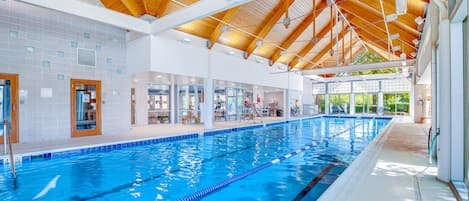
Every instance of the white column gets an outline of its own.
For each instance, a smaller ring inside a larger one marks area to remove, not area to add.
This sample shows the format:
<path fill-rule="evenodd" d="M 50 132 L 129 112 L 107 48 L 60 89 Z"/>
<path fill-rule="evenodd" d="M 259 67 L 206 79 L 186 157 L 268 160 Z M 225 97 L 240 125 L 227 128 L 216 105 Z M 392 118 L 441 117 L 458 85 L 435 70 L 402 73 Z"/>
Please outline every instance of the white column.
<path fill-rule="evenodd" d="M 451 127 L 451 86 L 450 81 L 451 77 L 450 42 L 450 24 L 448 19 L 445 19 L 439 22 L 439 52 L 438 71 L 439 79 L 438 96 L 440 100 L 438 104 L 440 108 L 439 113 L 439 122 L 440 134 L 438 144 L 438 178 L 445 182 L 449 182 L 450 178 L 450 161 L 451 153 L 450 155 Z"/>
<path fill-rule="evenodd" d="M 454 23 L 449 26 L 451 26 L 451 38 L 450 36 L 451 44 L 451 84 L 450 82 L 451 90 L 451 180 L 455 180 L 464 181 L 464 102 L 464 56 L 463 29 L 463 23 Z"/>
<path fill-rule="evenodd" d="M 211 53 L 209 50 L 208 57 L 208 69 L 207 78 L 204 79 L 204 116 L 204 128 L 207 129 L 212 129 L 213 127 L 214 106 L 213 105 L 214 94 L 213 79 L 211 73 Z"/>
<path fill-rule="evenodd" d="M 355 114 L 355 96 L 353 92 L 350 94 L 350 114 L 353 115 Z"/>
<path fill-rule="evenodd" d="M 329 88 L 329 83 L 325 83 L 325 94 L 326 92 L 325 97 L 325 114 L 330 114 L 330 100 L 328 86 Z"/>
<path fill-rule="evenodd" d="M 378 115 L 383 115 L 384 113 L 384 97 L 383 92 L 380 91 L 378 94 Z"/>
<path fill-rule="evenodd" d="M 412 120 L 414 120 L 415 116 L 415 106 L 417 106 L 413 103 L 415 103 L 415 91 L 416 93 L 415 87 L 414 74 L 412 74 L 411 83 L 410 85 L 411 87 L 409 95 L 409 115 Z"/>
<path fill-rule="evenodd" d="M 170 120 L 171 124 L 175 124 L 176 122 L 176 107 L 177 107 L 175 103 L 176 103 L 176 99 L 177 97 L 175 91 L 176 93 L 176 84 L 174 82 L 176 81 L 172 78 L 175 76 L 170 76 L 172 77 L 171 81 L 170 90 Z"/>
<path fill-rule="evenodd" d="M 284 89 L 284 116 L 287 120 L 291 118 L 290 109 L 290 94 L 288 89 Z"/>
<path fill-rule="evenodd" d="M 325 94 L 325 114 L 330 114 L 330 107 L 329 94 Z"/>

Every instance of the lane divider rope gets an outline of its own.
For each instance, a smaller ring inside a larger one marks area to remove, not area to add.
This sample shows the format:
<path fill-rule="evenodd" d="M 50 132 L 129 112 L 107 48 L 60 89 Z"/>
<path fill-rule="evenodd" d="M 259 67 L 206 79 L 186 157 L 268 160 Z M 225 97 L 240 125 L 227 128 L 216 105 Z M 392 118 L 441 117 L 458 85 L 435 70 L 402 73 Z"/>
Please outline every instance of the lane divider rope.
<path fill-rule="evenodd" d="M 323 138 L 320 140 L 313 140 L 312 143 L 306 145 L 301 148 L 294 151 L 281 156 L 254 168 L 243 173 L 235 176 L 222 182 L 215 184 L 203 189 L 196 192 L 183 197 L 176 201 L 190 201 L 199 200 L 206 196 L 210 194 L 218 191 L 226 187 L 231 184 L 244 178 L 260 171 L 273 165 L 281 162 L 290 157 L 298 154 L 317 146 L 323 142 L 338 136 L 358 127 L 362 124 L 357 124 L 334 134 L 330 136 Z"/>

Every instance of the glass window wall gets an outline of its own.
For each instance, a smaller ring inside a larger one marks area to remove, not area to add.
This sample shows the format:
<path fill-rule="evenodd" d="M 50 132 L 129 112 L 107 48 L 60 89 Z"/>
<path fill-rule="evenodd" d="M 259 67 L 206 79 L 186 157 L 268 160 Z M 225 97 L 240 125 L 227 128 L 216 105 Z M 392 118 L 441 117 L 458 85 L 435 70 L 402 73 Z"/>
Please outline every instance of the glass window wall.
<path fill-rule="evenodd" d="M 182 85 L 177 87 L 178 100 L 177 101 L 178 110 L 177 111 L 177 122 L 186 124 L 189 123 L 195 123 L 197 124 L 201 122 L 201 105 L 203 102 L 203 86 L 187 85 Z"/>
<path fill-rule="evenodd" d="M 410 95 L 407 91 L 403 93 L 387 93 L 383 94 L 384 108 L 384 114 L 387 115 L 407 115 L 409 114 L 410 100 Z"/>
<path fill-rule="evenodd" d="M 148 90 L 148 124 L 165 124 L 170 123 L 170 118 L 169 120 L 170 114 L 170 85 L 152 85 Z"/>

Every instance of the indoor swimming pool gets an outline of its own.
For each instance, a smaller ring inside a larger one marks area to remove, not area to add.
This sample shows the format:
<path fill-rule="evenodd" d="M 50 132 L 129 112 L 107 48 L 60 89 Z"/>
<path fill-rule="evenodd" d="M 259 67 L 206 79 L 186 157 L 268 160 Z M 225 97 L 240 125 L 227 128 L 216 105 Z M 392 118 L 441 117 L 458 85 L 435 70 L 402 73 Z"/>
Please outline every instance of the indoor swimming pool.
<path fill-rule="evenodd" d="M 191 135 L 181 140 L 129 147 L 117 145 L 112 149 L 68 156 L 34 158 L 30 161 L 17 164 L 17 180 L 14 188 L 9 164 L 3 164 L 0 176 L 0 200 L 201 200 L 316 200 L 391 120 L 391 118 L 342 118 L 326 116 L 245 129 L 209 134 L 203 136 Z"/>

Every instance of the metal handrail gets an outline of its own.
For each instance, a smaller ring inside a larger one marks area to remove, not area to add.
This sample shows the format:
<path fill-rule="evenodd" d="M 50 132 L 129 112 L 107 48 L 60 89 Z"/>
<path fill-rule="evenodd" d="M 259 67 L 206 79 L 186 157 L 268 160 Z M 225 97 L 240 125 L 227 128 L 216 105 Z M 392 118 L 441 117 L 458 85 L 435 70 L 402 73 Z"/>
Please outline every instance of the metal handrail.
<path fill-rule="evenodd" d="M 9 123 L 7 119 L 4 119 L 4 141 L 7 141 L 9 148 L 10 163 L 11 165 L 12 175 L 16 182 L 16 176 L 15 163 L 13 154 L 12 143 L 12 138 L 10 134 L 10 128 Z M 4 144 L 5 148 L 5 153 L 6 151 L 6 147 Z M 6 139 L 8 140 L 5 140 Z"/>

